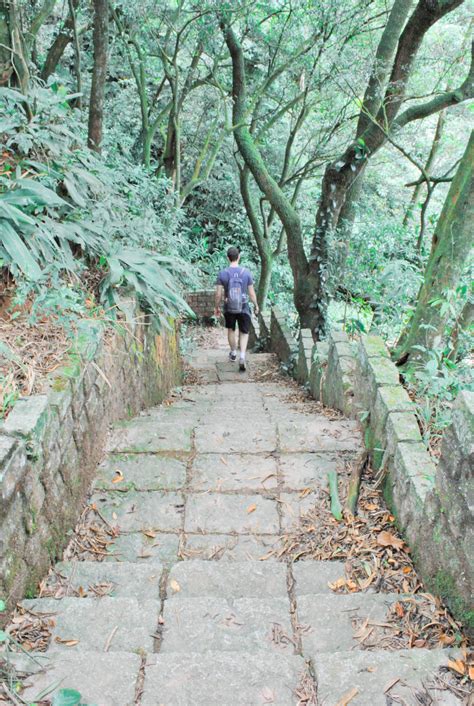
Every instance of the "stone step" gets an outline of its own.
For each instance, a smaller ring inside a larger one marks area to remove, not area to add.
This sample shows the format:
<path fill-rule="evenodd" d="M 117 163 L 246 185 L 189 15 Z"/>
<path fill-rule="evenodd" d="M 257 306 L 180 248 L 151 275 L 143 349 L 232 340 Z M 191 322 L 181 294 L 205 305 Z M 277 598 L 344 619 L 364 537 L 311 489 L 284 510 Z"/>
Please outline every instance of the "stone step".
<path fill-rule="evenodd" d="M 260 561 L 213 562 L 196 559 L 192 561 L 179 562 L 173 566 L 168 577 L 167 594 L 169 599 L 192 597 L 246 598 L 284 597 L 288 596 L 287 567 L 285 563 L 272 560 Z M 336 580 L 343 575 L 343 562 L 300 562 L 308 566 L 295 565 L 292 570 L 297 577 L 296 586 L 300 586 L 305 592 L 330 593 L 328 583 Z"/>
<path fill-rule="evenodd" d="M 342 697 L 355 688 L 356 692 L 350 701 L 350 706 L 385 706 L 390 703 L 405 704 L 411 706 L 422 704 L 436 704 L 436 706 L 461 706 L 461 701 L 444 690 L 429 689 L 432 700 L 427 698 L 423 687 L 427 687 L 440 666 L 446 665 L 449 657 L 449 650 L 428 650 L 415 648 L 411 650 L 389 651 L 367 651 L 305 654 L 306 657 L 312 657 L 318 688 L 318 702 L 327 706 L 334 706 L 345 702 Z M 425 695 L 425 699 L 417 698 L 415 693 L 419 690 Z"/>
<path fill-rule="evenodd" d="M 273 654 L 261 651 L 249 653 L 221 652 L 215 650 L 204 653 L 194 652 L 183 654 L 159 654 L 148 657 L 144 687 L 141 706 L 156 706 L 161 703 L 170 706 L 257 706 L 267 704 L 278 706 L 294 706 L 298 701 L 295 693 L 305 669 L 305 663 L 301 657 L 293 655 Z"/>
<path fill-rule="evenodd" d="M 81 587 L 86 592 L 88 597 L 94 598 L 96 594 L 93 589 L 98 586 L 98 593 L 104 592 L 103 596 L 120 597 L 134 597 L 138 600 L 159 599 L 160 582 L 163 566 L 158 562 L 150 565 L 127 562 L 115 563 L 88 561 L 73 561 L 71 562 L 59 562 L 55 567 L 56 572 L 67 578 L 67 586 L 72 590 L 77 590 Z"/>
<path fill-rule="evenodd" d="M 139 650 L 153 651 L 161 601 L 152 599 L 140 600 L 133 598 L 104 597 L 99 600 L 90 598 L 67 598 L 59 600 L 49 598 L 23 600 L 20 605 L 36 613 L 44 613 L 51 617 L 54 624 L 48 652 L 82 652 L 95 651 L 102 652 L 106 649 L 111 652 L 135 652 Z M 77 644 L 71 645 L 66 643 L 78 640 Z"/>
<path fill-rule="evenodd" d="M 175 490 L 184 486 L 186 481 L 186 470 L 187 458 L 176 458 L 152 454 L 110 455 L 98 468 L 97 474 L 92 486 L 92 490 L 110 490 L 121 492 L 131 488 L 139 491 L 168 490 Z"/>
<path fill-rule="evenodd" d="M 294 650 L 293 633 L 290 618 L 290 605 L 288 597 L 266 598 L 235 598 L 197 597 L 189 598 L 177 596 L 165 602 L 163 617 L 164 619 L 161 653 L 185 653 L 212 650 L 227 652 L 250 652 L 264 650 L 272 654 L 282 653 L 290 656 Z"/>
<path fill-rule="evenodd" d="M 387 624 L 387 613 L 389 606 L 401 598 L 401 594 L 373 594 L 365 593 L 343 594 L 301 594 L 297 583 L 295 589 L 298 612 L 298 622 L 301 627 L 301 637 L 304 654 L 323 653 L 330 653 L 349 650 L 361 649 L 359 641 L 354 638 L 354 634 L 361 624 L 367 620 L 368 630 L 372 626 L 382 630 L 381 624 Z"/>
<path fill-rule="evenodd" d="M 141 664 L 141 655 L 128 652 L 72 652 L 70 648 L 67 652 L 47 654 L 43 672 L 39 666 L 38 671 L 22 681 L 26 688 L 21 695 L 24 703 L 36 703 L 38 695 L 44 690 L 48 690 L 48 698 L 53 698 L 50 689 L 59 683 L 58 688 L 75 689 L 82 695 L 81 703 L 102 706 L 134 706 L 136 687 Z M 31 659 L 19 661 L 15 659 L 14 663 L 19 671 L 30 672 L 35 666 Z"/>

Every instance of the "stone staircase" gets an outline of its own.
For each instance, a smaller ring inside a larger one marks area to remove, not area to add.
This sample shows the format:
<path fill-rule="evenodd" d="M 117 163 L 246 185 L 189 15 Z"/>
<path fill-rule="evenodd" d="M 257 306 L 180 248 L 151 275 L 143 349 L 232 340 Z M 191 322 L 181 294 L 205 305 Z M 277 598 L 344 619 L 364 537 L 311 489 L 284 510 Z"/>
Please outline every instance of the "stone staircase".
<path fill-rule="evenodd" d="M 59 575 L 58 596 L 24 600 L 22 606 L 35 614 L 44 613 L 54 621 L 48 652 L 37 656 L 44 667 L 37 665 L 21 698 L 29 703 L 54 684 L 79 690 L 84 703 L 100 706 L 257 706 L 261 704 L 343 706 L 385 706 L 392 703 L 419 704 L 415 693 L 447 659 L 445 651 L 419 649 L 395 651 L 363 651 L 354 637 L 353 618 L 359 617 L 383 624 L 388 605 L 401 596 L 371 593 L 334 594 L 327 585 L 344 575 L 342 562 L 263 560 L 305 508 L 318 501 L 327 472 L 360 451 L 361 439 L 355 422 L 312 414 L 282 383 L 251 380 L 252 365 L 265 363 L 265 356 L 252 357 L 249 374 L 240 375 L 223 349 L 198 351 L 192 361 L 203 383 L 184 390 L 173 405 L 159 407 L 118 426 L 114 433 L 108 455 L 100 467 L 90 499 L 106 526 L 120 530 L 103 561 L 91 561 L 93 553 L 85 552 L 58 564 L 48 581 L 53 590 Z M 458 704 L 444 692 L 433 692 L 434 704 Z"/>

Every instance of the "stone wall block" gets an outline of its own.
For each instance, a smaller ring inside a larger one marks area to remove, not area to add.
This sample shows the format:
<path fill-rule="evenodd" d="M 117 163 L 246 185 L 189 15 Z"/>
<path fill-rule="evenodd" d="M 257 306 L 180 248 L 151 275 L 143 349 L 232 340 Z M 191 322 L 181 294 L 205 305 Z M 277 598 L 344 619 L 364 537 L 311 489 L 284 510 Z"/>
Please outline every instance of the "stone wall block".
<path fill-rule="evenodd" d="M 414 414 L 403 412 L 391 412 L 386 417 L 384 434 L 386 441 L 385 447 L 388 455 L 393 456 L 395 452 L 397 444 L 404 442 L 417 444 L 422 443 L 422 439 L 417 420 Z"/>
<path fill-rule="evenodd" d="M 312 354 L 312 360 L 310 372 L 310 377 L 309 381 L 311 394 L 315 400 L 320 401 L 322 396 L 322 389 L 327 365 L 327 361 L 329 349 L 329 344 L 325 341 L 314 343 Z"/>
<path fill-rule="evenodd" d="M 286 322 L 286 319 L 277 307 L 273 307 L 271 314 L 270 336 L 271 344 L 271 350 L 276 353 L 280 360 L 286 365 L 291 368 L 297 359 L 298 353 L 298 345 L 292 335 L 291 331 Z"/>
<path fill-rule="evenodd" d="M 37 395 L 27 398 L 19 399 L 5 421 L 0 424 L 0 432 L 24 439 L 27 455 L 33 458 L 39 458 L 42 454 L 42 439 L 44 431 L 49 419 L 49 414 L 48 399 L 46 395 Z"/>
<path fill-rule="evenodd" d="M 372 358 L 368 359 L 368 364 L 366 376 L 369 386 L 369 393 L 368 400 L 369 404 L 373 404 L 377 390 L 382 386 L 395 386 L 399 385 L 399 372 L 395 365 L 389 360 L 379 357 L 381 358 Z"/>
<path fill-rule="evenodd" d="M 377 388 L 372 414 L 374 422 L 382 429 L 384 428 L 388 414 L 395 412 L 413 414 L 415 409 L 414 405 L 404 388 L 399 384 L 397 385 L 386 385 Z"/>
<path fill-rule="evenodd" d="M 15 493 L 22 483 L 26 472 L 27 462 L 26 448 L 23 441 L 4 435 L 0 435 L 0 477 L 1 499 L 2 512 L 9 506 Z"/>
<path fill-rule="evenodd" d="M 46 494 L 38 472 L 38 468 L 33 465 L 29 467 L 24 479 L 23 488 L 23 492 L 25 500 L 25 522 L 27 530 L 30 534 L 35 530 L 36 522 L 45 500 Z"/>
<path fill-rule="evenodd" d="M 305 385 L 308 381 L 311 367 L 311 361 L 313 342 L 312 335 L 310 329 L 304 329 L 300 331 L 300 335 L 298 343 L 298 358 L 295 376 L 299 383 Z"/>
<path fill-rule="evenodd" d="M 394 457 L 388 463 L 394 486 L 401 485 L 402 493 L 406 493 L 403 503 L 396 508 L 402 527 L 407 526 L 412 516 L 422 517 L 424 504 L 428 494 L 434 487 L 436 469 L 426 449 L 422 443 L 401 442 L 396 445 Z"/>

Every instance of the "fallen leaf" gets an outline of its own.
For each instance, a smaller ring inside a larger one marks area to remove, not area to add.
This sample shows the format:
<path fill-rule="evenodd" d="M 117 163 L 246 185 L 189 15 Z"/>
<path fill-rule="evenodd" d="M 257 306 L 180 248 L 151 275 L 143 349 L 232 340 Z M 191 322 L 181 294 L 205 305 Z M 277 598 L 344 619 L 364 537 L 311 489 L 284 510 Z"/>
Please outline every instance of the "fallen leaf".
<path fill-rule="evenodd" d="M 448 635 L 445 633 L 441 633 L 440 637 L 439 638 L 439 642 L 444 645 L 450 645 L 454 643 L 455 639 L 454 635 L 452 636 Z"/>
<path fill-rule="evenodd" d="M 465 665 L 463 661 L 459 659 L 455 659 L 457 660 L 448 660 L 448 668 L 449 668 L 464 676 L 465 672 Z"/>
<path fill-rule="evenodd" d="M 255 503 L 252 503 L 247 509 L 247 513 L 249 514 L 253 512 L 257 509 L 257 507 Z"/>
<path fill-rule="evenodd" d="M 359 693 L 358 689 L 354 687 L 349 691 L 345 693 L 337 703 L 336 706 L 347 706 L 352 699 Z"/>
<path fill-rule="evenodd" d="M 346 585 L 346 579 L 344 578 L 340 578 L 335 581 L 331 583 L 332 582 L 328 582 L 328 585 L 331 590 L 335 591 L 339 589 L 344 588 Z"/>
<path fill-rule="evenodd" d="M 364 507 L 365 507 L 365 509 L 370 511 L 374 511 L 378 509 L 378 506 L 374 504 L 370 503 L 366 503 Z"/>
<path fill-rule="evenodd" d="M 150 530 L 142 530 L 142 533 L 146 536 L 150 538 L 155 538 L 157 533 L 153 530 L 149 529 Z"/>
<path fill-rule="evenodd" d="M 112 514 L 112 518 L 115 520 L 117 519 L 117 515 L 114 511 Z"/>
<path fill-rule="evenodd" d="M 403 618 L 405 613 L 404 609 L 401 603 L 400 602 L 396 602 L 394 605 L 394 608 L 399 618 Z"/>
<path fill-rule="evenodd" d="M 412 568 L 408 566 L 404 566 L 402 570 L 403 574 L 406 574 L 404 575 L 411 573 L 412 569 Z"/>
<path fill-rule="evenodd" d="M 176 580 L 172 579 L 170 582 L 170 586 L 173 591 L 175 592 L 179 592 L 180 590 L 180 586 L 178 582 Z"/>
<path fill-rule="evenodd" d="M 311 493 L 311 488 L 305 488 L 299 493 L 299 497 L 302 498 L 306 497 L 307 495 Z"/>
<path fill-rule="evenodd" d="M 228 464 L 224 457 L 222 456 L 221 455 L 220 459 L 223 464 L 227 466 Z"/>
<path fill-rule="evenodd" d="M 71 647 L 77 645 L 79 642 L 79 640 L 73 639 L 63 639 L 58 636 L 55 637 L 55 642 L 59 644 L 62 644 L 66 646 Z"/>
<path fill-rule="evenodd" d="M 159 624 L 163 625 L 165 623 L 164 619 L 162 615 L 160 615 L 158 621 Z"/>
<path fill-rule="evenodd" d="M 116 469 L 114 478 L 112 479 L 112 483 L 119 483 L 123 481 L 124 479 L 124 477 L 122 472 L 120 469 Z"/>
<path fill-rule="evenodd" d="M 383 531 L 378 534 L 377 539 L 377 543 L 381 546 L 392 547 L 396 549 L 400 549 L 403 547 L 404 543 L 402 539 L 398 538 L 394 535 L 387 531 Z"/>
<path fill-rule="evenodd" d="M 470 665 L 468 668 L 468 675 L 470 680 L 473 681 L 474 681 L 474 665 Z"/>

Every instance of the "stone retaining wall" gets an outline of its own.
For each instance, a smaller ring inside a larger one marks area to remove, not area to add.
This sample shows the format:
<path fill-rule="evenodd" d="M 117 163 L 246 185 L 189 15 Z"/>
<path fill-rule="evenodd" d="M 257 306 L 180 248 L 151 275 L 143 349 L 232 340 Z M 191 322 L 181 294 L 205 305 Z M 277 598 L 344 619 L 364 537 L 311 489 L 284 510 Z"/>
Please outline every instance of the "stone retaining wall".
<path fill-rule="evenodd" d="M 286 318 L 276 305 L 271 311 L 269 338 L 269 344 L 267 348 L 276 354 L 280 360 L 289 371 L 293 371 L 296 367 L 298 359 L 298 343 L 294 338 L 290 328 L 287 323 Z"/>
<path fill-rule="evenodd" d="M 314 345 L 309 382 L 312 395 L 325 404 L 360 420 L 364 428 L 366 445 L 369 450 L 374 469 L 386 469 L 385 496 L 412 551 L 418 567 L 428 587 L 446 600 L 455 615 L 460 618 L 470 632 L 474 632 L 474 613 L 472 609 L 472 596 L 474 592 L 474 443 L 474 392 L 462 392 L 455 403 L 452 425 L 445 431 L 439 463 L 435 465 L 422 440 L 413 403 L 399 380 L 399 371 L 393 363 L 382 340 L 375 336 L 363 336 L 356 347 L 343 332 L 332 332 L 327 342 Z"/>
<path fill-rule="evenodd" d="M 143 408 L 159 403 L 170 388 L 180 382 L 180 365 L 177 332 L 172 328 L 158 336 L 153 333 L 145 316 L 139 315 L 133 331 L 107 334 L 107 341 L 97 328 L 93 326 L 81 345 L 82 354 L 55 373 L 47 393 L 19 400 L 5 421 L 0 424 L 0 597 L 6 598 L 9 606 L 35 589 L 38 579 L 46 573 L 51 562 L 58 557 L 68 540 L 68 534 L 76 522 L 93 473 L 102 456 L 110 422 L 135 414 Z"/>
<path fill-rule="evenodd" d="M 207 321 L 214 317 L 215 303 L 215 291 L 212 289 L 202 290 L 193 292 L 189 292 L 186 296 L 186 301 L 199 320 Z"/>

